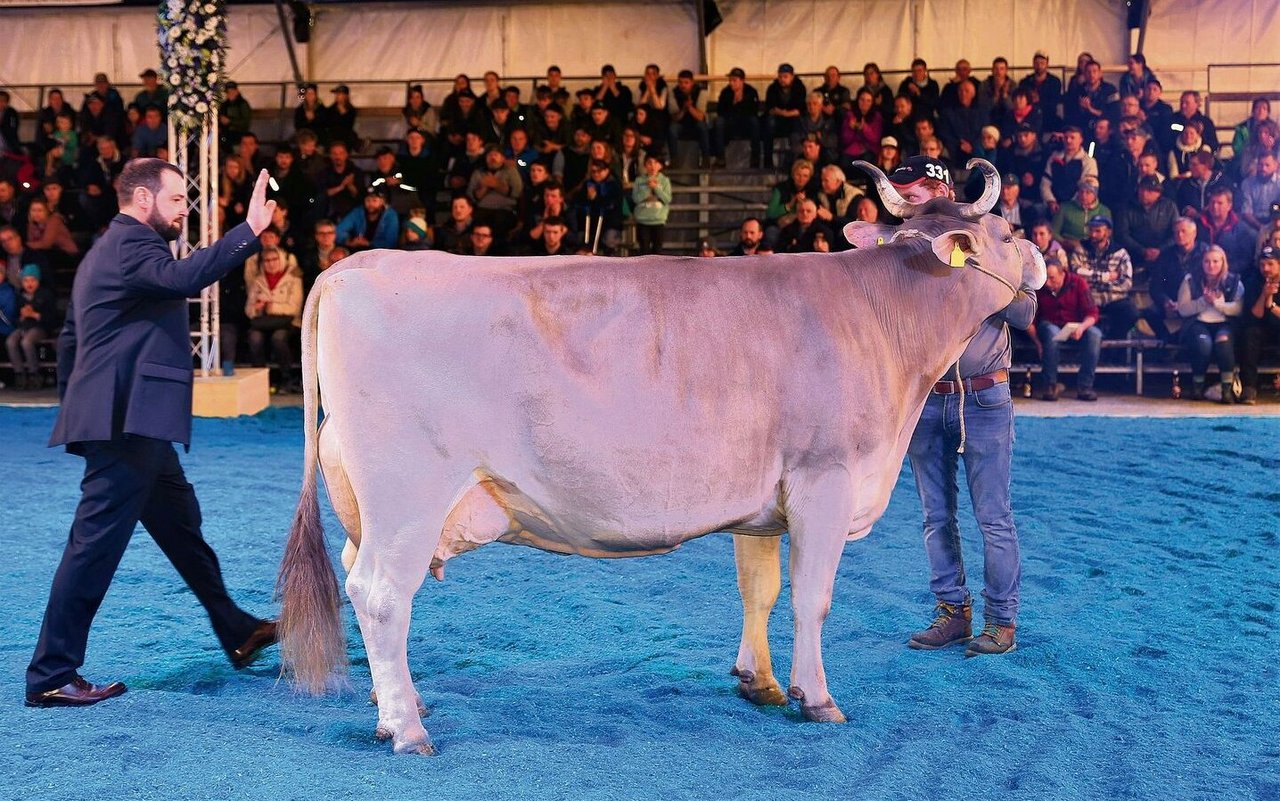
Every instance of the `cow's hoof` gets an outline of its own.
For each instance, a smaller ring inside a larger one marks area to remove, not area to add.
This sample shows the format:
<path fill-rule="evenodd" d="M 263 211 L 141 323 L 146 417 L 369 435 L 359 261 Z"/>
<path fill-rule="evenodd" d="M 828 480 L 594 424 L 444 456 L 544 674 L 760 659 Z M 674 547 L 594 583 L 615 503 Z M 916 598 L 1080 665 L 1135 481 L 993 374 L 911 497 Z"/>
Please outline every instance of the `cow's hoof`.
<path fill-rule="evenodd" d="M 756 674 L 752 671 L 739 669 L 735 667 L 731 673 L 739 677 L 738 691 L 740 696 L 758 706 L 786 706 L 789 702 L 788 698 L 782 691 L 780 686 L 776 681 L 765 683 L 756 684 Z"/>
<path fill-rule="evenodd" d="M 802 713 L 805 719 L 812 722 L 829 723 L 844 723 L 848 721 L 834 701 L 829 699 L 825 703 L 813 705 L 805 704 L 805 695 L 801 687 L 791 686 L 788 693 L 790 697 L 800 702 Z"/>
<path fill-rule="evenodd" d="M 436 751 L 432 743 L 429 739 L 421 741 L 410 741 L 402 743 L 396 743 L 394 746 L 394 753 L 425 756 L 434 756 Z"/>
<path fill-rule="evenodd" d="M 384 741 L 392 739 L 393 735 L 392 731 L 387 727 L 381 724 L 379 724 L 375 729 L 374 735 L 377 740 Z"/>

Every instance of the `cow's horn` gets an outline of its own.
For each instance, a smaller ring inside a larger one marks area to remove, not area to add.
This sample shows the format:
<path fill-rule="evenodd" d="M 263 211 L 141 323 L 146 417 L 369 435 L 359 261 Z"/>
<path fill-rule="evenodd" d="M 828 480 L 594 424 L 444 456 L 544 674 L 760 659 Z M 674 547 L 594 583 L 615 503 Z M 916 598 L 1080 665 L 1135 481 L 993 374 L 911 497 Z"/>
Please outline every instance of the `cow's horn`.
<path fill-rule="evenodd" d="M 960 205 L 960 215 L 966 218 L 974 218 L 982 216 L 992 210 L 1000 196 L 1001 182 L 999 172 L 989 161 L 979 158 L 973 158 L 967 163 L 966 167 L 971 170 L 975 168 L 981 169 L 985 176 L 985 185 L 983 193 L 976 202 Z"/>
<path fill-rule="evenodd" d="M 905 200 L 891 183 L 883 171 L 873 164 L 860 160 L 854 162 L 853 166 L 861 169 L 872 177 L 882 202 L 888 212 L 904 220 L 912 216 L 918 209 L 920 204 L 915 204 Z"/>

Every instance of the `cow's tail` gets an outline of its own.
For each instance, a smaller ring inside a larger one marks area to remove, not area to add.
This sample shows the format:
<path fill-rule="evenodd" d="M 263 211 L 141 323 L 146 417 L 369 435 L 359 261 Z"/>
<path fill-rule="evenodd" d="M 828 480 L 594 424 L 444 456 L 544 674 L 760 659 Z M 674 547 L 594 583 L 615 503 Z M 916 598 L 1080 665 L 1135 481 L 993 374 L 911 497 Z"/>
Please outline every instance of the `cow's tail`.
<path fill-rule="evenodd" d="M 277 593 L 282 602 L 279 625 L 283 670 L 294 684 L 309 692 L 317 694 L 324 692 L 335 678 L 345 673 L 347 663 L 345 634 L 341 620 L 338 582 L 325 543 L 319 508 L 317 480 L 318 452 L 318 408 L 317 327 L 320 303 L 326 283 L 322 278 L 313 289 L 305 308 L 301 335 L 304 408 L 304 472 L 301 493 L 277 580 Z"/>

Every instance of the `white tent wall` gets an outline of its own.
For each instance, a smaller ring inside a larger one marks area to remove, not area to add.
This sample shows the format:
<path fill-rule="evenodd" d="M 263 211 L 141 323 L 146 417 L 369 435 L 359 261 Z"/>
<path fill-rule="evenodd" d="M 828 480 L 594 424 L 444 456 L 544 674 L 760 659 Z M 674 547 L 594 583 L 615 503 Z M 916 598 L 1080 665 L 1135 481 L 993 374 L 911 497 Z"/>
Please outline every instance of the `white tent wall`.
<path fill-rule="evenodd" d="M 622 74 L 637 74 L 651 60 L 669 72 L 698 65 L 695 9 L 689 2 L 634 3 L 606 0 L 602 2 L 432 5 L 382 4 L 319 6 L 312 45 L 299 47 L 304 76 L 329 85 L 338 81 L 384 81 L 360 87 L 356 103 L 366 106 L 399 104 L 406 80 L 439 77 L 427 90 L 438 99 L 452 74 L 495 69 L 505 76 L 540 75 L 549 63 L 558 63 L 567 75 L 596 76 L 602 63 L 613 63 Z M 724 22 L 708 39 L 709 70 L 718 76 L 739 65 L 752 74 L 770 74 L 780 61 L 791 61 L 801 73 L 819 72 L 830 63 L 855 73 L 865 61 L 877 61 L 886 70 L 904 70 L 917 52 L 927 59 L 940 81 L 962 55 L 984 75 L 992 57 L 1002 55 L 1021 66 L 1037 48 L 1048 51 L 1054 63 L 1071 63 L 1082 49 L 1111 64 L 1121 63 L 1128 47 L 1121 0 L 719 0 Z M 74 10 L 2 9 L 0 20 L 7 41 L 32 45 L 0 49 L 0 83 L 13 88 L 15 108 L 29 111 L 40 97 L 33 86 L 61 85 L 75 104 L 96 71 L 105 71 L 131 94 L 141 70 L 157 63 L 154 12 L 148 8 Z M 1280 84 L 1280 69 L 1216 70 L 1211 87 L 1204 68 L 1209 62 L 1280 62 L 1273 43 L 1280 40 L 1280 4 L 1272 0 L 1154 0 L 1145 51 L 1171 90 L 1189 87 L 1219 91 L 1274 91 Z M 235 6 L 228 12 L 230 75 L 242 83 L 276 83 L 277 87 L 245 87 L 254 106 L 271 107 L 288 95 L 291 71 L 273 5 Z M 1213 114 L 1232 119 L 1244 115 L 1233 108 Z"/>

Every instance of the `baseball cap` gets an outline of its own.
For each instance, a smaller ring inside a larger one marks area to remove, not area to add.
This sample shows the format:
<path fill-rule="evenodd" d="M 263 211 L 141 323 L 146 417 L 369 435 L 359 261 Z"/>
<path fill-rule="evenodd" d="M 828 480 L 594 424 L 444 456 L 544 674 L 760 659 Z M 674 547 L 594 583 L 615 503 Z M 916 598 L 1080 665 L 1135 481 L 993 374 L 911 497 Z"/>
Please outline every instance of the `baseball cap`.
<path fill-rule="evenodd" d="M 38 280 L 42 278 L 41 269 L 37 264 L 31 263 L 23 266 L 21 270 L 21 278 L 32 277 Z"/>
<path fill-rule="evenodd" d="M 1084 178 L 1077 182 L 1077 189 L 1090 191 L 1096 194 L 1099 190 L 1098 183 L 1094 180 L 1088 178 Z"/>
<path fill-rule="evenodd" d="M 224 88 L 227 89 L 234 89 L 238 88 L 238 84 L 235 80 L 230 80 L 225 83 Z"/>
<path fill-rule="evenodd" d="M 1269 245 L 1262 248 L 1259 257 L 1259 261 L 1266 260 L 1280 260 L 1280 250 L 1273 246 Z"/>
<path fill-rule="evenodd" d="M 914 156 L 907 159 L 888 176 L 889 182 L 898 187 L 907 187 L 927 178 L 932 178 L 943 181 L 949 186 L 954 186 L 950 171 L 943 162 L 935 158 L 926 156 Z"/>
<path fill-rule="evenodd" d="M 1113 223 L 1110 217 L 1103 215 L 1098 215 L 1091 218 L 1087 223 L 1088 227 L 1098 227 L 1105 226 L 1109 228 L 1113 227 Z"/>
<path fill-rule="evenodd" d="M 893 136 L 884 136 L 880 142 L 880 147 L 888 147 L 899 148 L 898 140 Z"/>
<path fill-rule="evenodd" d="M 1005 173 L 1002 177 L 1002 186 L 1012 186 L 1019 185 L 1020 182 L 1017 175 L 1013 173 Z"/>
<path fill-rule="evenodd" d="M 745 79 L 746 75 L 744 70 L 739 67 L 733 67 L 729 73 L 729 77 L 734 78 L 738 78 Z"/>
<path fill-rule="evenodd" d="M 389 195 L 389 190 L 386 184 L 379 184 L 370 186 L 366 193 L 369 195 L 375 195 L 386 199 Z"/>
<path fill-rule="evenodd" d="M 156 70 L 151 68 L 148 68 L 139 74 L 139 78 L 158 77 L 158 74 Z"/>
<path fill-rule="evenodd" d="M 331 89 L 332 93 L 342 93 L 349 94 L 350 92 L 349 87 L 345 84 L 341 84 Z"/>
<path fill-rule="evenodd" d="M 1036 132 L 1035 127 L 1025 122 L 1018 125 L 1015 131 L 1019 133 L 1026 132 Z"/>
<path fill-rule="evenodd" d="M 1140 190 L 1146 190 L 1161 191 L 1161 185 L 1159 179 L 1152 175 L 1145 175 L 1138 181 L 1137 188 Z"/>
<path fill-rule="evenodd" d="M 106 73 L 102 72 L 97 72 L 94 77 L 94 83 L 105 82 L 109 82 L 109 79 Z"/>
<path fill-rule="evenodd" d="M 789 73 L 794 74 L 795 70 L 792 64 L 784 62 L 779 65 L 777 72 L 782 73 Z"/>

